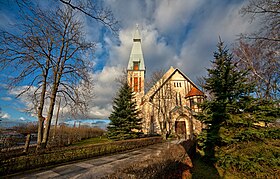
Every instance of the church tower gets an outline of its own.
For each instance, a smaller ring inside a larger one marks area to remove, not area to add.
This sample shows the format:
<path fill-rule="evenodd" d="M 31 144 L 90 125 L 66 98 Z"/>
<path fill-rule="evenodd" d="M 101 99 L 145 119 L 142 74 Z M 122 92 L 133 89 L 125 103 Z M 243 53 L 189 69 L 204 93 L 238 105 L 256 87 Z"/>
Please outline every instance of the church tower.
<path fill-rule="evenodd" d="M 138 106 L 141 102 L 141 100 L 144 95 L 144 89 L 145 71 L 145 67 L 142 49 L 141 44 L 141 38 L 138 25 L 137 24 L 136 29 L 134 34 L 133 41 L 132 49 L 131 51 L 127 69 L 127 77 L 128 83 L 131 87 L 135 95 Z"/>

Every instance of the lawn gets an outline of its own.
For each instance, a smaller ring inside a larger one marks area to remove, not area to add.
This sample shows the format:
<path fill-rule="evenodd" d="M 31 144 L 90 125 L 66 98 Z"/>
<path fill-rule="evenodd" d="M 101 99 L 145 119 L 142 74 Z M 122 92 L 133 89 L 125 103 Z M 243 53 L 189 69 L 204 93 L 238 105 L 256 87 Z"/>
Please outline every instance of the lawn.
<path fill-rule="evenodd" d="M 71 145 L 72 146 L 81 146 L 86 145 L 97 144 L 102 143 L 111 142 L 113 141 L 109 139 L 105 136 L 101 136 L 99 137 L 91 138 L 83 140 L 82 140 Z"/>

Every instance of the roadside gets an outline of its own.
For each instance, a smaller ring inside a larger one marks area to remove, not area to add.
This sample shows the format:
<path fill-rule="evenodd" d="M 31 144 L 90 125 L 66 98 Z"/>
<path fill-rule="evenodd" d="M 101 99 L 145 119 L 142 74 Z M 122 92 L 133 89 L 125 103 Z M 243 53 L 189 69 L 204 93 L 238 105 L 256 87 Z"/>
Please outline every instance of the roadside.
<path fill-rule="evenodd" d="M 6 177 L 9 178 L 17 178 L 27 179 L 38 178 L 42 179 L 47 178 L 81 178 L 79 179 L 88 178 L 102 178 L 107 176 L 126 166 L 132 165 L 133 163 L 137 163 L 146 159 L 148 159 L 153 155 L 159 154 L 163 150 L 170 147 L 173 143 L 167 142 L 163 143 L 151 145 L 144 148 L 134 150 L 113 155 L 95 158 L 87 160 L 80 162 L 55 167 L 51 169 L 38 171 L 33 173 L 22 173 L 17 175 Z"/>

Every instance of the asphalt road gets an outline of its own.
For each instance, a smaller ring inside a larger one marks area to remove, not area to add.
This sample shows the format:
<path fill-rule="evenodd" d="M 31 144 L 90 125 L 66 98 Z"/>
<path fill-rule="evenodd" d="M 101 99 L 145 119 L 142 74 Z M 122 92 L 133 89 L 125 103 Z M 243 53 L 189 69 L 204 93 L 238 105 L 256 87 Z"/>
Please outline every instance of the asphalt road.
<path fill-rule="evenodd" d="M 117 170 L 135 162 L 139 162 L 141 160 L 145 160 L 143 159 L 148 158 L 153 154 L 160 153 L 161 150 L 170 146 L 172 144 L 168 142 L 166 143 L 156 144 L 147 147 L 126 152 L 113 155 L 100 157 L 82 161 L 75 163 L 68 164 L 60 166 L 46 170 L 42 170 L 30 173 L 31 172 L 22 173 L 8 178 L 23 179 L 32 179 L 36 178 L 41 179 L 53 178 L 72 179 L 94 179 L 103 178 L 110 174 L 114 173 Z"/>

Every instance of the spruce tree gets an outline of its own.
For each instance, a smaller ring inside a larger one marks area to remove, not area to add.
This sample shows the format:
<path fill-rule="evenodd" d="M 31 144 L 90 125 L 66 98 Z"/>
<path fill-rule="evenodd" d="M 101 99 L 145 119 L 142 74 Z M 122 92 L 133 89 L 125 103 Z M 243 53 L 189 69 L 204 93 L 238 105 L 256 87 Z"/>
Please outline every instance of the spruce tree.
<path fill-rule="evenodd" d="M 223 42 L 219 42 L 217 46 L 219 51 L 214 52 L 214 61 L 212 61 L 212 68 L 208 69 L 208 77 L 205 78 L 205 82 L 204 88 L 209 92 L 212 99 L 204 102 L 202 106 L 203 112 L 200 116 L 200 119 L 209 127 L 203 132 L 206 134 L 204 144 L 205 149 L 204 149 L 206 158 L 210 160 L 215 160 L 215 147 L 220 146 L 227 140 L 223 138 L 223 134 L 221 134 L 221 130 L 225 130 L 223 126 L 227 126 L 230 120 L 230 114 L 234 113 L 239 111 L 244 104 L 250 93 L 253 87 L 246 82 L 246 73 L 238 70 L 235 65 L 233 61 L 233 57 L 223 45 Z"/>
<path fill-rule="evenodd" d="M 142 124 L 141 123 L 142 119 L 139 116 L 139 111 L 137 108 L 137 106 L 133 92 L 129 85 L 125 82 L 126 83 L 123 83 L 116 96 L 113 102 L 113 110 L 109 118 L 111 121 L 108 127 L 108 137 L 111 139 L 117 140 L 121 140 L 135 138 L 139 137 L 142 133 L 140 132 L 142 128 Z"/>
<path fill-rule="evenodd" d="M 278 126 L 273 126 L 274 121 L 279 120 L 280 114 L 279 102 L 275 101 L 266 101 L 254 98 L 254 84 L 247 80 L 247 73 L 238 69 L 235 61 L 230 53 L 223 46 L 223 42 L 218 42 L 218 51 L 214 53 L 214 61 L 212 61 L 212 68 L 208 70 L 208 75 L 205 79 L 205 83 L 204 87 L 209 93 L 211 97 L 202 104 L 202 113 L 197 117 L 208 126 L 199 137 L 199 141 L 205 153 L 204 158 L 209 162 L 214 163 L 218 166 L 223 168 L 227 171 L 231 171 L 235 173 L 242 173 L 241 179 L 245 176 L 256 176 L 261 177 L 277 176 L 274 171 L 280 171 L 279 148 L 280 130 Z"/>

